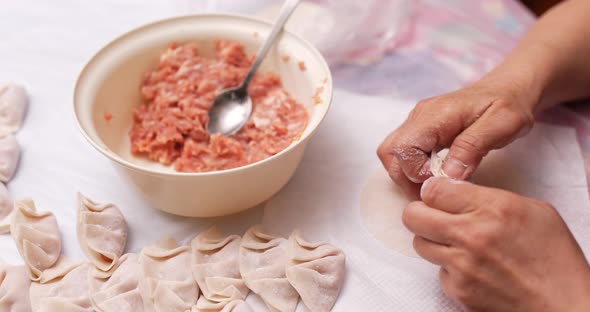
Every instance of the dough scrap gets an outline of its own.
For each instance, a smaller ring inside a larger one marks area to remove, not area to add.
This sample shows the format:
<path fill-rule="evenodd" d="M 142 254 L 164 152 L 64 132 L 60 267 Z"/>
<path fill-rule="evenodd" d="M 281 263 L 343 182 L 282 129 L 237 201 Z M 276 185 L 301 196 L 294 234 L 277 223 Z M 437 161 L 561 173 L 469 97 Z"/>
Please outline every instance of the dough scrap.
<path fill-rule="evenodd" d="M 11 83 L 5 83 L 0 86 L 0 137 L 4 137 L 14 133 L 20 129 L 28 106 L 28 97 L 24 88 L 21 86 Z"/>
<path fill-rule="evenodd" d="M 31 308 L 28 290 L 31 282 L 28 276 L 26 266 L 14 266 L 0 263 L 0 311 L 23 312 L 27 312 L 31 311 Z"/>
<path fill-rule="evenodd" d="M 289 282 L 286 276 L 286 266 L 288 259 L 287 251 L 288 241 L 283 238 L 265 234 L 261 225 L 256 225 L 248 230 L 243 236 L 240 248 L 240 271 L 243 279 L 250 290 L 259 295 L 271 311 L 280 311 L 284 312 L 295 311 L 298 302 L 299 296 L 297 292 Z"/>
<path fill-rule="evenodd" d="M 50 212 L 37 212 L 33 200 L 15 200 L 15 209 L 11 224 L 11 233 L 14 239 L 19 252 L 26 264 L 28 269 L 29 275 L 32 281 L 39 281 L 44 270 L 51 268 L 59 259 L 61 252 L 61 240 L 57 222 L 55 216 Z"/>
<path fill-rule="evenodd" d="M 96 311 L 103 312 L 117 311 L 118 312 L 142 312 L 144 309 L 143 301 L 138 287 L 140 271 L 138 254 L 124 254 L 111 270 L 110 274 L 106 276 L 100 271 L 95 270 L 90 272 L 89 279 L 90 299 Z"/>
<path fill-rule="evenodd" d="M 90 260 L 97 270 L 102 271 L 104 277 L 108 277 L 109 271 L 116 265 L 124 250 L 128 232 L 126 223 L 124 217 L 118 208 L 111 204 L 98 204 L 78 193 L 77 198 L 78 207 L 77 210 L 77 233 L 80 246 L 82 250 Z"/>
<path fill-rule="evenodd" d="M 191 309 L 196 304 L 199 293 L 199 289 L 197 284 L 193 278 L 192 274 L 187 274 L 187 270 L 190 270 L 190 248 L 187 246 L 178 246 L 177 242 L 172 238 L 167 237 L 151 245 L 144 247 L 139 258 L 140 272 L 139 289 L 143 299 L 145 311 L 164 311 L 168 312 L 175 311 L 183 312 Z"/>
<path fill-rule="evenodd" d="M 194 277 L 203 295 L 198 301 L 197 306 L 200 310 L 221 310 L 225 305 L 234 300 L 245 299 L 249 291 L 241 277 L 239 269 L 239 253 L 241 240 L 241 236 L 235 235 L 225 236 L 217 227 L 213 227 L 194 238 L 191 243 L 192 250 L 191 267 Z"/>
<path fill-rule="evenodd" d="M 312 243 L 305 241 L 296 230 L 291 236 L 289 240 L 290 244 L 288 252 L 289 258 L 286 268 L 286 275 L 289 282 L 298 292 L 304 304 L 308 307 L 310 311 L 326 312 L 331 310 L 337 299 L 344 281 L 345 269 L 345 256 L 341 250 L 327 243 Z"/>

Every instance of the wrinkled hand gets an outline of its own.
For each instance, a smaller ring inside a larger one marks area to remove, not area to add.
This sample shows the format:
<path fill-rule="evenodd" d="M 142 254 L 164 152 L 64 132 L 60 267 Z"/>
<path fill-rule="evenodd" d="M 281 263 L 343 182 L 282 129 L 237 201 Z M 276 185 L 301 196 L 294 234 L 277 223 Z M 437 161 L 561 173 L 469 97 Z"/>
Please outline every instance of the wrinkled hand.
<path fill-rule="evenodd" d="M 506 191 L 478 186 L 465 182 L 442 178 L 433 178 L 424 183 L 422 190 L 422 202 L 412 202 L 403 212 L 403 221 L 407 228 L 415 234 L 414 248 L 424 259 L 441 266 L 440 279 L 442 287 L 448 296 L 460 302 L 471 311 L 588 311 L 590 304 L 590 269 L 579 246 L 556 210 L 547 203 L 517 195 Z"/>
<path fill-rule="evenodd" d="M 487 79 L 461 90 L 419 102 L 402 125 L 384 140 L 378 150 L 379 157 L 392 178 L 411 199 L 418 199 L 420 184 L 431 176 L 429 158 L 431 151 L 437 148 L 450 147 L 443 169 L 448 176 L 462 180 L 469 178 L 485 155 L 490 151 L 504 146 L 528 132 L 533 124 L 533 108 L 539 98 L 533 94 L 528 94 L 526 88 L 521 88 L 517 84 L 506 79 Z"/>

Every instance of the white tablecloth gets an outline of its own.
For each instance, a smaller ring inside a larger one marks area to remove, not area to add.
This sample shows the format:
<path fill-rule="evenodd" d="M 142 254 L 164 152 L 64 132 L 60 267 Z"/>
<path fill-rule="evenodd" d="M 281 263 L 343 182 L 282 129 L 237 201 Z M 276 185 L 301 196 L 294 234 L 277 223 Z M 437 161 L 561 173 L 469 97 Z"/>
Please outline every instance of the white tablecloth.
<path fill-rule="evenodd" d="M 387 249 L 369 236 L 360 223 L 358 211 L 358 195 L 368 176 L 379 166 L 374 150 L 383 137 L 403 120 L 412 105 L 391 99 L 363 97 L 337 90 L 333 108 L 317 135 L 311 142 L 302 164 L 292 182 L 264 208 L 260 207 L 229 218 L 203 220 L 182 218 L 166 214 L 150 208 L 133 190 L 128 181 L 113 168 L 110 162 L 87 144 L 75 126 L 72 110 L 72 94 L 77 75 L 92 54 L 113 38 L 130 29 L 154 20 L 197 10 L 200 1 L 142 1 L 138 0 L 68 1 L 5 0 L 0 2 L 0 81 L 10 80 L 24 84 L 32 95 L 30 109 L 23 129 L 16 135 L 23 149 L 19 170 L 9 189 L 14 198 L 33 197 L 40 210 L 52 210 L 57 217 L 62 234 L 64 253 L 72 259 L 84 260 L 75 235 L 75 192 L 79 191 L 100 202 L 108 201 L 116 203 L 126 216 L 130 230 L 127 252 L 138 252 L 144 245 L 167 235 L 186 243 L 194 234 L 217 222 L 228 231 L 241 233 L 248 227 L 262 220 L 270 229 L 286 234 L 294 227 L 301 227 L 311 240 L 327 240 L 344 249 L 348 258 L 346 283 L 334 311 L 454 311 L 459 309 L 443 296 L 437 282 L 437 268 L 419 259 L 409 258 Z M 524 146 L 528 148 L 537 141 L 560 149 L 544 148 L 524 166 L 528 168 L 544 167 L 546 171 L 522 191 L 526 194 L 545 196 L 559 207 L 578 238 L 588 246 L 590 242 L 590 209 L 582 160 L 571 129 L 540 127 L 535 136 L 526 139 Z M 0 261 L 22 263 L 10 236 L 2 235 L 0 239 Z M 247 299 L 257 310 L 264 309 L 255 295 Z M 568 162 L 555 159 L 567 154 Z M 539 192 L 541 186 L 553 192 Z M 557 176 L 559 185 L 550 181 Z"/>

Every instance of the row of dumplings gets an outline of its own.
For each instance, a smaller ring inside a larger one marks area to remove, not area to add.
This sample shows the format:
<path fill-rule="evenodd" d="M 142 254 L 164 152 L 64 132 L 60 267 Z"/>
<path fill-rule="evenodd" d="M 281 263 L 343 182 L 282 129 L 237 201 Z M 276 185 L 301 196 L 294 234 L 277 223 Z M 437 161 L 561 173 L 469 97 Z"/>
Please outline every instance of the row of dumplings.
<path fill-rule="evenodd" d="M 0 233 L 5 233 L 9 231 L 10 221 L 10 217 L 13 207 L 11 199 L 5 184 L 9 182 L 13 177 L 16 171 L 20 157 L 21 150 L 14 134 L 21 128 L 28 104 L 28 98 L 25 89 L 21 86 L 10 83 L 0 84 Z"/>
<path fill-rule="evenodd" d="M 61 241 L 56 217 L 51 212 L 38 212 L 32 200 L 16 200 L 11 225 L 11 232 L 25 265 L 21 266 L 0 265 L 0 311 L 182 311 L 202 311 L 243 312 L 252 311 L 249 305 L 244 301 L 251 291 L 259 296 L 271 311 L 295 311 L 300 298 L 310 311 L 330 311 L 337 299 L 344 279 L 345 257 L 341 250 L 329 244 L 307 242 L 296 231 L 287 239 L 266 234 L 260 225 L 252 227 L 243 235 L 225 235 L 215 226 L 197 235 L 188 246 L 181 246 L 172 238 L 165 238 L 143 248 L 139 254 L 123 254 L 127 238 L 127 226 L 121 211 L 113 204 L 98 204 L 78 193 L 77 204 L 77 235 L 81 248 L 90 262 L 71 262 L 61 254 Z"/>

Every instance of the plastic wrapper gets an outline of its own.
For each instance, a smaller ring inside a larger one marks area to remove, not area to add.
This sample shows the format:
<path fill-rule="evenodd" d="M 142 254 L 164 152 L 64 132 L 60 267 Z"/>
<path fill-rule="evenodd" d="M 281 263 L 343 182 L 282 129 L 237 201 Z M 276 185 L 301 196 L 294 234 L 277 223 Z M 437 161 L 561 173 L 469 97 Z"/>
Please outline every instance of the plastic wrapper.
<path fill-rule="evenodd" d="M 416 1 L 400 0 L 303 0 L 292 16 L 286 27 L 290 31 L 300 35 L 315 45 L 324 55 L 331 64 L 342 63 L 367 63 L 380 58 L 392 48 L 407 29 Z M 270 21 L 275 20 L 283 0 L 208 0 L 198 5 L 192 2 L 192 12 L 203 11 L 210 13 L 230 13 L 254 16 Z"/>

